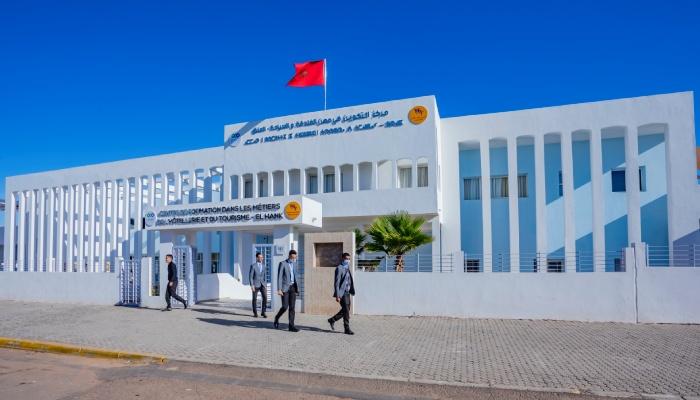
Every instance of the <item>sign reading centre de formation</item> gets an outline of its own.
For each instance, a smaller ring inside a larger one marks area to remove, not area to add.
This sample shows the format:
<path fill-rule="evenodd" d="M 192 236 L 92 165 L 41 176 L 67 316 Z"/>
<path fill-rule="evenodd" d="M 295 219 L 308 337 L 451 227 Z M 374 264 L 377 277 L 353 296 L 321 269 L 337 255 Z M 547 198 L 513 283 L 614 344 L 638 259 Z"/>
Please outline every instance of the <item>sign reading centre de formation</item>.
<path fill-rule="evenodd" d="M 432 116 L 429 110 L 434 108 L 434 98 L 430 97 L 418 98 L 371 104 L 269 119 L 225 126 L 225 148 L 235 147 L 248 148 L 263 146 L 269 143 L 319 139 L 326 137 L 355 135 L 378 134 L 389 131 L 396 131 L 421 125 Z"/>
<path fill-rule="evenodd" d="M 176 205 L 144 210 L 144 224 L 146 230 L 220 229 L 227 228 L 284 225 L 306 225 L 316 227 L 321 227 L 322 221 L 322 208 L 321 203 L 303 196 L 290 196 L 286 197 L 270 197 L 254 199 L 245 199 L 216 202 Z"/>

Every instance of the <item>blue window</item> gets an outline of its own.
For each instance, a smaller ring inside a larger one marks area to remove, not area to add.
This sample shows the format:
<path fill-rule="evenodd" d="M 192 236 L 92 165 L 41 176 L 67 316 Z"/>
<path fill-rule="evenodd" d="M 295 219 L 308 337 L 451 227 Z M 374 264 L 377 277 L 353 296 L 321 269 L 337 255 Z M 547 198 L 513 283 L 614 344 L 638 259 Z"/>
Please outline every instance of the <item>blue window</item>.
<path fill-rule="evenodd" d="M 626 192 L 626 185 L 625 168 L 617 169 L 611 171 L 611 176 L 612 192 Z M 643 192 L 646 191 L 646 170 L 645 166 L 640 166 L 638 175 L 639 183 L 639 190 Z"/>

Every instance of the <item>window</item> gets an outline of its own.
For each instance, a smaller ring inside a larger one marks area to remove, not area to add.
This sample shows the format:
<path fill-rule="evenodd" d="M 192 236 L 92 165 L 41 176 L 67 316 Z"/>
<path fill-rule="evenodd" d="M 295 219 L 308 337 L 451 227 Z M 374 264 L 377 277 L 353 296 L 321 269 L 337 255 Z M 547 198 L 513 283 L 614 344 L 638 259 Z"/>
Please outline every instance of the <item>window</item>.
<path fill-rule="evenodd" d="M 399 188 L 410 188 L 412 185 L 412 168 L 410 167 L 400 167 L 398 168 L 399 176 Z"/>
<path fill-rule="evenodd" d="M 564 272 L 564 261 L 561 259 L 548 259 L 547 262 L 547 272 L 554 273 L 559 273 Z"/>
<path fill-rule="evenodd" d="M 491 198 L 507 198 L 509 194 L 508 183 L 508 176 L 491 176 Z M 518 197 L 522 198 L 527 197 L 527 178 L 526 174 L 520 174 L 517 181 L 518 185 Z"/>
<path fill-rule="evenodd" d="M 522 174 L 518 176 L 518 193 L 519 197 L 523 198 L 528 197 L 527 182 L 527 176 L 526 174 Z"/>
<path fill-rule="evenodd" d="M 417 168 L 417 187 L 427 187 L 428 185 L 428 166 L 426 165 L 419 165 Z"/>
<path fill-rule="evenodd" d="M 324 177 L 324 193 L 329 193 L 334 191 L 335 189 L 335 176 L 334 172 L 329 174 L 325 174 Z"/>
<path fill-rule="evenodd" d="M 560 197 L 563 196 L 563 178 L 562 171 L 559 171 L 558 174 L 558 193 Z"/>
<path fill-rule="evenodd" d="M 259 179 L 258 193 L 258 197 L 265 197 L 266 195 L 266 183 L 263 179 Z"/>
<path fill-rule="evenodd" d="M 471 177 L 469 178 L 464 178 L 463 183 L 464 181 L 464 200 L 477 200 L 481 199 L 480 195 L 481 195 L 481 181 L 480 177 Z"/>
<path fill-rule="evenodd" d="M 253 188 L 252 181 L 250 180 L 246 180 L 244 183 L 244 197 L 247 198 L 252 198 L 253 196 Z"/>
<path fill-rule="evenodd" d="M 318 193 L 318 182 L 317 175 L 309 175 L 308 178 L 308 187 L 307 194 L 314 194 Z"/>
<path fill-rule="evenodd" d="M 626 183 L 625 168 L 619 168 L 611 171 L 611 180 L 612 192 L 626 192 Z M 639 191 L 646 191 L 646 169 L 644 166 L 640 166 L 638 175 L 639 179 Z"/>
<path fill-rule="evenodd" d="M 480 259 L 476 258 L 478 259 L 465 259 L 464 266 L 464 271 L 467 272 L 480 272 Z"/>

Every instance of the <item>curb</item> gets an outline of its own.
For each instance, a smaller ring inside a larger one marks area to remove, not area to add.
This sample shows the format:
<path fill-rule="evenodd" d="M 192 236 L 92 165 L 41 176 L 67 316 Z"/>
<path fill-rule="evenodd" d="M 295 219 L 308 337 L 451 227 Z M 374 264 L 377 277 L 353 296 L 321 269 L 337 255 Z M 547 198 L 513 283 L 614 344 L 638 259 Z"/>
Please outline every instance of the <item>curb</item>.
<path fill-rule="evenodd" d="M 165 363 L 168 359 L 164 356 L 120 351 L 65 344 L 52 342 L 0 337 L 0 348 L 15 349 L 33 351 L 75 355 L 93 357 L 115 359 L 138 361 L 147 361 L 161 363 Z"/>

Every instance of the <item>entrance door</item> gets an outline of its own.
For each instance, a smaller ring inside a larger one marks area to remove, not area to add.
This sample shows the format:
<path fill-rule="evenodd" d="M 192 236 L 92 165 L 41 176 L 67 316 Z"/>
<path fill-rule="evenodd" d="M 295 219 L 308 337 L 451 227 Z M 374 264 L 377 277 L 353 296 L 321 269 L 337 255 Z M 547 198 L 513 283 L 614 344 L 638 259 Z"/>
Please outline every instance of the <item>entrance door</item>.
<path fill-rule="evenodd" d="M 272 244 L 253 244 L 253 258 L 252 263 L 256 263 L 255 254 L 258 252 L 262 253 L 264 260 L 264 267 L 266 270 L 266 281 L 267 303 L 267 309 L 270 310 L 272 309 L 272 287 L 271 283 L 272 275 Z"/>
<path fill-rule="evenodd" d="M 122 260 L 119 267 L 119 277 L 120 289 L 119 293 L 120 297 L 120 304 L 128 306 L 140 306 L 140 264 L 138 261 L 130 260 Z"/>
<path fill-rule="evenodd" d="M 196 275 L 194 272 L 194 266 L 192 256 L 192 246 L 173 246 L 173 262 L 176 264 L 178 277 L 178 285 L 176 289 L 177 294 L 187 301 L 188 306 L 194 305 L 196 301 Z"/>

